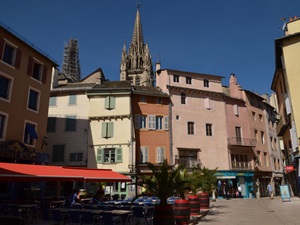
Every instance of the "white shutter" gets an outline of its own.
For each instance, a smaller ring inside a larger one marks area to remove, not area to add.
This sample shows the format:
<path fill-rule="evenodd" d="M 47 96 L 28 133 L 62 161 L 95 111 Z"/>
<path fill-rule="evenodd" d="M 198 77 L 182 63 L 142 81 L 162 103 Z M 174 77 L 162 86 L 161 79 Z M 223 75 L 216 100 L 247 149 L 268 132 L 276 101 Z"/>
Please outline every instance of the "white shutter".
<path fill-rule="evenodd" d="M 233 106 L 234 114 L 235 116 L 239 116 L 239 109 L 237 105 L 236 104 Z"/>
<path fill-rule="evenodd" d="M 168 116 L 164 116 L 164 129 L 167 130 L 169 129 L 169 123 Z"/>
<path fill-rule="evenodd" d="M 205 98 L 204 101 L 204 105 L 206 109 L 211 109 L 211 100 L 209 98 Z"/>
<path fill-rule="evenodd" d="M 155 128 L 155 116 L 153 115 L 149 115 L 148 118 L 148 125 L 150 126 L 148 126 L 150 130 L 154 130 Z"/>

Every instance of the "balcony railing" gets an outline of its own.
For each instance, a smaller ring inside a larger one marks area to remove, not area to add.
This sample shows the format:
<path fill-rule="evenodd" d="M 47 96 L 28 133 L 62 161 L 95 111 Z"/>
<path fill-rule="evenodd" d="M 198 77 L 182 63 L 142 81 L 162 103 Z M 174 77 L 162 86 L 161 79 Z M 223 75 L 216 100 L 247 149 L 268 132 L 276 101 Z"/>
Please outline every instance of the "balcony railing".
<path fill-rule="evenodd" d="M 187 168 L 193 168 L 193 166 L 197 166 L 199 163 L 197 159 L 191 159 L 179 158 L 178 160 L 178 164 L 183 165 Z"/>
<path fill-rule="evenodd" d="M 250 162 L 237 161 L 234 161 L 230 164 L 232 164 L 232 169 L 241 170 L 252 170 L 252 167 Z"/>
<path fill-rule="evenodd" d="M 254 139 L 241 138 L 237 137 L 229 137 L 228 140 L 228 145 L 244 146 L 246 146 L 255 147 L 256 145 L 256 140 Z"/>

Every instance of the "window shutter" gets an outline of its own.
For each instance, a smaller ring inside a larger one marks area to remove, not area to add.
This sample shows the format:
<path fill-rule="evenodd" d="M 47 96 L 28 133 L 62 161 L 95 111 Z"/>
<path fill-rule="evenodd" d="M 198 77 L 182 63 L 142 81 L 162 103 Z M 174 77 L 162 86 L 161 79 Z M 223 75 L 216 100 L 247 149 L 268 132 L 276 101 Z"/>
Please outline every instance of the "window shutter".
<path fill-rule="evenodd" d="M 157 147 L 156 155 L 157 159 L 156 158 L 157 163 L 160 163 L 160 147 Z"/>
<path fill-rule="evenodd" d="M 164 128 L 165 130 L 169 130 L 169 125 L 168 116 L 164 116 Z"/>
<path fill-rule="evenodd" d="M 149 121 L 148 119 L 148 125 L 150 126 L 148 126 L 150 130 L 154 130 L 155 128 L 155 116 L 153 115 L 149 115 L 148 117 Z"/>
<path fill-rule="evenodd" d="M 103 148 L 98 148 L 97 151 L 97 162 L 102 163 L 103 163 L 103 162 L 104 154 L 103 156 L 104 153 Z"/>
<path fill-rule="evenodd" d="M 102 122 L 102 135 L 101 133 L 102 138 L 106 138 L 107 136 L 107 123 L 106 122 Z"/>
<path fill-rule="evenodd" d="M 148 147 L 144 147 L 144 152 L 143 156 L 144 154 L 143 159 L 144 157 L 143 162 L 148 162 Z"/>
<path fill-rule="evenodd" d="M 139 114 L 135 114 L 135 127 L 136 129 L 140 129 L 140 118 Z"/>
<path fill-rule="evenodd" d="M 164 149 L 165 148 L 161 147 L 161 164 L 163 162 L 165 157 L 164 158 L 165 153 L 164 155 Z"/>
<path fill-rule="evenodd" d="M 110 97 L 110 109 L 114 109 L 115 107 L 115 97 Z"/>
<path fill-rule="evenodd" d="M 27 73 L 29 76 L 32 76 L 33 70 L 33 58 L 29 56 L 28 60 L 28 64 Z"/>
<path fill-rule="evenodd" d="M 113 122 L 108 122 L 107 125 L 107 138 L 113 137 Z"/>
<path fill-rule="evenodd" d="M 19 69 L 20 68 L 20 64 L 22 53 L 23 52 L 19 49 L 16 49 L 16 52 L 15 65 L 14 64 L 15 68 Z"/>
<path fill-rule="evenodd" d="M 105 109 L 109 109 L 109 104 L 110 98 L 108 95 L 105 99 Z"/>
<path fill-rule="evenodd" d="M 47 80 L 47 72 L 48 68 L 44 65 L 43 67 L 42 78 L 42 83 L 44 83 L 45 84 Z"/>
<path fill-rule="evenodd" d="M 233 108 L 234 112 L 234 115 L 237 116 L 239 115 L 239 109 L 237 105 L 235 104 Z"/>
<path fill-rule="evenodd" d="M 209 98 L 205 98 L 204 100 L 204 104 L 206 109 L 211 109 L 211 100 Z"/>
<path fill-rule="evenodd" d="M 116 148 L 116 162 L 118 163 L 122 163 L 123 162 L 122 153 L 122 148 Z"/>
<path fill-rule="evenodd" d="M 2 60 L 3 56 L 3 52 L 4 44 L 4 42 L 5 44 L 4 39 L 0 38 L 0 60 Z"/>

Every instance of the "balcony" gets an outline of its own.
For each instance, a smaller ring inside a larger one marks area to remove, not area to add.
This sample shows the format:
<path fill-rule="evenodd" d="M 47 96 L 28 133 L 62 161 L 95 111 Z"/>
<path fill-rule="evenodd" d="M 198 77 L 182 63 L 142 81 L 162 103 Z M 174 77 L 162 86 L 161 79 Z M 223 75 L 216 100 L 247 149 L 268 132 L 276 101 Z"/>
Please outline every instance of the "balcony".
<path fill-rule="evenodd" d="M 188 169 L 194 168 L 192 167 L 195 166 L 199 165 L 199 161 L 195 158 L 186 158 L 188 159 L 184 158 L 179 158 L 178 160 L 178 164 L 183 165 Z"/>
<path fill-rule="evenodd" d="M 231 146 L 240 146 L 255 147 L 256 145 L 256 140 L 254 139 L 241 138 L 237 137 L 229 137 L 228 140 L 228 145 Z"/>
<path fill-rule="evenodd" d="M 234 161 L 231 163 L 232 169 L 239 170 L 252 170 L 252 167 L 250 162 L 236 161 Z"/>

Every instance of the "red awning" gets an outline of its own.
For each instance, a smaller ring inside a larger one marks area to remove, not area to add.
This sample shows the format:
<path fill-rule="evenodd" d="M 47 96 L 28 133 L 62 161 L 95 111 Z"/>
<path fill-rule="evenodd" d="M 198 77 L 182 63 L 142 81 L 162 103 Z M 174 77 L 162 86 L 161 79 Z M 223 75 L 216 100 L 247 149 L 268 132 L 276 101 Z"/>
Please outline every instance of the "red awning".
<path fill-rule="evenodd" d="M 130 182 L 131 178 L 127 176 L 121 174 L 108 169 L 96 169 L 73 167 L 65 167 L 59 166 L 41 165 L 21 164 L 13 163 L 0 163 L 0 181 L 39 181 L 48 180 L 72 181 L 101 182 L 119 182 L 121 181 L 126 182 Z"/>

